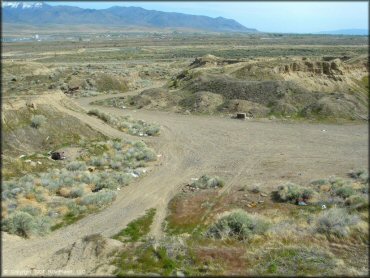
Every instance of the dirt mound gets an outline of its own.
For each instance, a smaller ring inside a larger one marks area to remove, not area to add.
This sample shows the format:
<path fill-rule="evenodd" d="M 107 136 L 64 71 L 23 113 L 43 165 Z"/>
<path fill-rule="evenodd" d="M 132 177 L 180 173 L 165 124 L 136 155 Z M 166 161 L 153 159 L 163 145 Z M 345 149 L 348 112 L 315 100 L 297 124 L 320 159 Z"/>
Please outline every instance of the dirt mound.
<path fill-rule="evenodd" d="M 145 90 L 138 95 L 128 98 L 128 105 L 134 106 L 139 109 L 145 107 L 151 109 L 170 109 L 175 110 L 178 103 L 182 98 L 182 96 L 175 94 L 169 93 L 168 89 L 164 88 L 157 88 Z"/>
<path fill-rule="evenodd" d="M 197 57 L 190 65 L 189 67 L 192 68 L 204 67 L 211 66 L 218 66 L 231 64 L 238 63 L 241 61 L 237 59 L 226 59 L 222 58 L 209 54 L 206 55 L 201 57 Z"/>
<path fill-rule="evenodd" d="M 244 81 L 225 75 L 203 75 L 188 83 L 184 89 L 192 92 L 205 91 L 209 91 L 224 96 L 227 100 L 238 99 L 247 100 L 264 105 L 268 105 L 272 101 L 278 99 L 286 93 L 292 91 L 302 93 L 308 93 L 305 89 L 292 82 L 280 81 L 263 81 L 259 82 L 255 81 Z"/>
<path fill-rule="evenodd" d="M 116 269 L 109 264 L 114 258 L 114 254 L 122 248 L 123 243 L 114 239 L 106 238 L 99 234 L 93 234 L 83 238 L 64 248 L 58 251 L 51 256 L 47 263 L 49 270 L 57 270 L 62 273 L 63 270 L 68 271 L 69 275 L 74 275 L 79 274 L 84 275 L 88 274 L 103 275 L 105 276 L 111 274 Z"/>
<path fill-rule="evenodd" d="M 304 108 L 301 113 L 303 117 L 312 117 L 335 118 L 343 118 L 355 120 L 368 120 L 368 114 L 367 105 L 359 101 L 355 96 L 341 93 L 327 95 L 321 98 L 316 102 Z"/>
<path fill-rule="evenodd" d="M 77 142 L 83 138 L 103 138 L 103 136 L 78 120 L 71 116 L 65 115 L 52 106 L 44 104 L 39 104 L 37 110 L 33 110 L 26 106 L 17 110 L 4 110 L 2 119 L 4 131 L 3 135 L 4 153 L 10 152 L 16 155 L 28 153 L 49 151 L 58 146 L 65 144 L 72 144 Z M 32 127 L 32 118 L 36 115 L 42 115 L 46 118 L 45 123 L 38 128 Z"/>
<path fill-rule="evenodd" d="M 223 104 L 224 102 L 224 98 L 220 95 L 205 91 L 200 91 L 193 94 L 186 95 L 188 96 L 184 98 L 179 102 L 180 106 L 187 110 L 192 111 L 203 113 L 209 113 L 211 114 L 217 110 L 219 106 Z"/>
<path fill-rule="evenodd" d="M 234 100 L 225 101 L 223 105 L 219 109 L 226 112 L 233 113 L 242 112 L 247 113 L 248 118 L 249 117 L 265 117 L 269 115 L 270 109 L 264 106 L 257 103 L 245 100 L 237 99 L 232 99 Z"/>
<path fill-rule="evenodd" d="M 346 57 L 339 58 L 335 57 L 313 58 L 292 58 L 286 59 L 280 58 L 251 60 L 247 61 L 237 60 L 231 62 L 225 59 L 211 55 L 207 55 L 196 59 L 189 67 L 172 78 L 165 87 L 143 91 L 140 95 L 131 98 L 129 105 L 139 108 L 160 109 L 175 111 L 189 111 L 197 113 L 227 113 L 244 112 L 253 117 L 265 117 L 269 115 L 312 118 L 338 118 L 352 120 L 366 119 L 368 101 L 366 84 L 367 70 L 365 58 L 357 59 Z M 239 64 L 224 66 L 229 63 L 238 62 Z"/>

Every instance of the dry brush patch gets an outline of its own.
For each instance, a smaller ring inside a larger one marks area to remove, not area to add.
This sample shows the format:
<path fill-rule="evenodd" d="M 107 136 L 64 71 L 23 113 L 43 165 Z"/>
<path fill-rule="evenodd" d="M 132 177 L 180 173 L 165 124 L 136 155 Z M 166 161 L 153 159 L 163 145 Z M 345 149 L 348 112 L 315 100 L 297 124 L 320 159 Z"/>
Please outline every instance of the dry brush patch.
<path fill-rule="evenodd" d="M 365 247 L 368 243 L 368 217 L 366 213 L 368 178 L 366 171 L 354 171 L 349 174 L 350 179 L 331 177 L 327 179 L 311 181 L 304 185 L 285 184 L 276 192 L 264 192 L 251 187 L 237 189 L 226 196 L 219 196 L 216 189 L 185 190 L 169 202 L 169 214 L 166 219 L 165 230 L 168 236 L 175 236 L 186 240 L 189 251 L 192 255 L 187 266 L 187 273 L 201 273 L 211 275 L 269 275 L 336 275 L 345 273 L 350 275 L 367 273 L 366 265 L 358 262 L 357 255 L 350 250 L 362 250 L 361 254 L 367 258 Z M 355 196 L 365 196 L 362 200 L 365 204 L 353 206 Z M 350 187 L 349 195 L 338 189 Z M 308 203 L 304 206 L 298 205 L 298 199 Z M 198 263 L 207 266 L 203 269 L 198 267 Z M 352 252 L 347 253 L 342 251 L 347 249 Z M 303 245 L 302 241 L 311 243 Z M 248 207 L 247 204 L 256 204 Z"/>
<path fill-rule="evenodd" d="M 135 120 L 130 116 L 115 116 L 102 112 L 97 109 L 92 109 L 87 114 L 96 116 L 105 122 L 117 129 L 121 131 L 126 132 L 132 135 L 143 136 L 154 136 L 159 134 L 160 130 L 160 126 L 156 124 L 148 123 L 144 121 L 140 120 Z"/>
<path fill-rule="evenodd" d="M 2 229 L 9 232 L 28 237 L 34 235 L 42 235 L 50 231 L 72 223 L 87 214 L 105 207 L 115 200 L 117 193 L 120 187 L 128 185 L 132 179 L 139 177 L 145 173 L 147 164 L 157 159 L 153 150 L 149 149 L 143 142 L 132 142 L 116 140 L 105 142 L 80 142 L 85 151 L 78 159 L 67 164 L 61 169 L 50 169 L 46 172 L 26 175 L 20 178 L 16 178 L 4 181 L 2 189 L 2 201 L 6 211 L 4 215 Z M 97 166 L 96 160 L 104 162 Z"/>

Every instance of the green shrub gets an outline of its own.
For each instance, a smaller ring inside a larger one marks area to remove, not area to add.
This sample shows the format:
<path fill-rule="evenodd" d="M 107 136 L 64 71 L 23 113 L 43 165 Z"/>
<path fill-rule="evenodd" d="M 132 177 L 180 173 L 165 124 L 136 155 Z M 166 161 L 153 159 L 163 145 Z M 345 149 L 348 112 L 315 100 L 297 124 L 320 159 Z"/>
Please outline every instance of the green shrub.
<path fill-rule="evenodd" d="M 261 275 L 295 276 L 311 276 L 332 275 L 336 266 L 337 266 L 335 258 L 329 253 L 322 251 L 317 248 L 313 248 L 290 246 L 280 246 L 282 247 L 266 250 L 261 250 L 262 255 L 258 254 L 258 262 L 255 270 L 256 274 Z"/>
<path fill-rule="evenodd" d="M 368 171 L 361 169 L 362 170 L 353 171 L 349 172 L 349 176 L 354 179 L 358 179 L 363 182 L 368 182 L 369 180 Z"/>
<path fill-rule="evenodd" d="M 109 189 L 114 190 L 118 187 L 117 181 L 113 178 L 115 177 L 110 177 L 102 178 L 102 176 L 98 182 L 97 182 L 95 187 L 95 191 L 99 191 L 105 188 L 105 189 Z"/>
<path fill-rule="evenodd" d="M 97 109 L 88 110 L 88 114 L 96 116 L 112 126 L 117 129 L 123 131 L 127 132 L 132 135 L 145 136 L 143 135 L 153 136 L 158 134 L 160 130 L 159 125 L 147 123 L 141 120 L 135 120 L 128 116 L 123 117 L 121 116 L 116 117 L 102 112 Z"/>
<path fill-rule="evenodd" d="M 145 128 L 144 130 L 145 134 L 147 134 L 149 136 L 153 136 L 159 134 L 160 130 L 160 127 L 157 125 L 152 125 L 150 126 Z"/>
<path fill-rule="evenodd" d="M 344 186 L 340 187 L 335 190 L 335 194 L 338 196 L 339 196 L 343 198 L 347 198 L 353 195 L 355 192 L 352 187 L 348 186 Z"/>
<path fill-rule="evenodd" d="M 126 238 L 128 238 L 123 241 L 137 241 L 149 233 L 151 224 L 152 224 L 156 210 L 157 209 L 151 209 L 147 210 L 145 215 L 129 223 L 126 228 L 121 231 L 121 232 L 117 234 L 112 238 L 121 240 L 122 237 Z"/>
<path fill-rule="evenodd" d="M 87 169 L 86 164 L 84 162 L 80 161 L 75 161 L 71 162 L 66 166 L 67 170 L 72 171 L 83 171 Z"/>
<path fill-rule="evenodd" d="M 34 115 L 33 117 L 32 115 L 31 122 L 31 126 L 35 128 L 38 128 L 44 124 L 47 120 L 45 116 L 41 115 Z"/>
<path fill-rule="evenodd" d="M 112 120 L 111 116 L 105 113 L 101 112 L 97 109 L 91 109 L 93 110 L 89 110 L 88 113 L 89 115 L 93 115 L 96 116 L 102 120 L 107 123 L 110 123 Z"/>
<path fill-rule="evenodd" d="M 110 167 L 115 170 L 120 169 L 122 167 L 122 163 L 119 161 L 111 161 L 110 163 Z"/>
<path fill-rule="evenodd" d="M 51 221 L 49 217 L 47 216 L 40 216 L 35 218 L 35 232 L 39 235 L 43 235 L 47 234 L 50 230 L 51 226 Z"/>
<path fill-rule="evenodd" d="M 70 196 L 71 198 L 75 198 L 82 197 L 84 193 L 84 189 L 81 187 L 77 187 L 79 188 L 75 188 L 71 190 Z"/>
<path fill-rule="evenodd" d="M 346 209 L 342 208 L 332 208 L 328 210 L 321 213 L 318 217 L 316 221 L 316 231 L 328 235 L 334 235 L 338 237 L 344 237 L 348 236 L 350 231 L 350 227 L 358 223 L 360 219 L 358 215 L 352 215 L 348 213 Z"/>
<path fill-rule="evenodd" d="M 114 178 L 117 182 L 119 185 L 123 186 L 128 185 L 131 179 L 131 176 L 129 174 L 123 173 L 119 173 L 115 175 Z"/>
<path fill-rule="evenodd" d="M 311 183 L 309 184 L 319 186 L 321 185 L 324 185 L 329 183 L 329 181 L 325 179 L 321 179 L 317 180 L 311 181 Z"/>
<path fill-rule="evenodd" d="M 107 165 L 108 161 L 104 159 L 101 157 L 92 157 L 91 159 L 91 163 L 93 166 L 97 166 L 98 167 Z"/>
<path fill-rule="evenodd" d="M 214 188 L 219 188 L 224 186 L 224 181 L 218 177 L 217 176 L 213 177 L 210 177 L 206 175 L 202 175 L 198 180 L 193 182 L 191 185 L 191 187 L 199 188 L 201 189 Z"/>
<path fill-rule="evenodd" d="M 96 79 L 96 84 L 98 91 L 102 92 L 105 91 L 112 91 L 110 90 L 123 92 L 127 91 L 128 87 L 126 83 L 118 77 L 116 77 L 106 74 L 101 74 L 97 80 Z"/>
<path fill-rule="evenodd" d="M 100 191 L 95 193 L 91 193 L 84 196 L 81 200 L 81 204 L 84 205 L 91 206 L 91 205 L 99 207 L 101 207 L 110 203 L 114 201 L 116 197 L 116 192 L 115 192 L 108 190 L 102 190 Z"/>
<path fill-rule="evenodd" d="M 301 198 L 305 200 L 309 199 L 313 196 L 314 192 L 312 189 L 303 187 L 292 183 L 288 183 L 278 187 L 277 195 L 280 200 L 284 202 L 295 202 L 299 199 Z"/>
<path fill-rule="evenodd" d="M 329 178 L 329 181 L 331 185 L 332 189 L 334 189 L 334 190 L 339 187 L 346 185 L 347 181 L 343 180 L 342 178 L 338 178 L 338 177 L 333 176 Z"/>
<path fill-rule="evenodd" d="M 366 194 L 361 194 L 363 195 L 353 195 L 347 198 L 345 202 L 345 205 L 352 209 L 359 210 L 364 210 L 369 208 L 369 204 L 368 197 Z"/>
<path fill-rule="evenodd" d="M 28 205 L 20 209 L 20 211 L 25 212 L 31 215 L 32 216 L 37 216 L 41 214 L 41 209 L 37 207 L 35 207 L 31 205 Z"/>
<path fill-rule="evenodd" d="M 6 219 L 3 222 L 3 228 L 4 230 L 10 232 L 8 233 L 16 234 L 23 237 L 29 237 L 35 230 L 35 224 L 34 217 L 28 213 L 26 212 L 20 211 L 16 211 Z"/>
<path fill-rule="evenodd" d="M 251 215 L 246 212 L 242 211 L 236 211 L 227 216 L 223 217 L 217 221 L 217 223 L 210 227 L 210 228 L 207 232 L 208 236 L 222 239 L 230 237 L 242 240 L 248 239 L 250 237 L 255 234 L 263 234 L 268 230 L 269 225 L 266 221 L 259 217 L 255 215 Z"/>

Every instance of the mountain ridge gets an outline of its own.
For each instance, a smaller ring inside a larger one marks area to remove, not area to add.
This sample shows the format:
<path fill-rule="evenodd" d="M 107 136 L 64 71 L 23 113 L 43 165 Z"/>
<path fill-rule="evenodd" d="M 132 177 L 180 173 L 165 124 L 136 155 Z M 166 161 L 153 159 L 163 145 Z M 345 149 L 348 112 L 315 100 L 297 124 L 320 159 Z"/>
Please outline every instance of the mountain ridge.
<path fill-rule="evenodd" d="M 204 31 L 219 32 L 240 32 L 245 33 L 258 32 L 256 29 L 248 28 L 234 20 L 221 17 L 214 18 L 201 15 L 193 15 L 181 13 L 150 10 L 138 7 L 127 7 L 115 6 L 105 9 L 87 9 L 70 6 L 51 6 L 44 3 L 36 3 L 32 5 L 30 3 L 16 2 L 8 3 L 3 1 L 2 6 L 4 23 L 19 23 L 35 25 L 58 24 L 70 25 L 81 24 L 103 24 L 109 26 L 130 26 L 145 27 L 176 28 L 195 29 Z"/>

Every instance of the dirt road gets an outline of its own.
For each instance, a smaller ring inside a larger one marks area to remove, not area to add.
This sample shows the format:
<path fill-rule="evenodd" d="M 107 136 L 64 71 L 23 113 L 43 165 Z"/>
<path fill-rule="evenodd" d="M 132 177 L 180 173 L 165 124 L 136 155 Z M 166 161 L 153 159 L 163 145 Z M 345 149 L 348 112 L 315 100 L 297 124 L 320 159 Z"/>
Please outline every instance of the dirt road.
<path fill-rule="evenodd" d="M 143 214 L 146 209 L 156 207 L 158 212 L 152 233 L 156 236 L 160 236 L 160 225 L 165 215 L 167 202 L 178 190 L 180 185 L 203 174 L 218 175 L 226 180 L 225 192 L 233 186 L 258 183 L 270 189 L 285 181 L 304 182 L 317 178 L 323 178 L 333 175 L 344 176 L 351 169 L 367 168 L 368 140 L 368 132 L 367 125 L 339 125 L 274 122 L 266 120 L 249 120 L 243 121 L 220 117 L 185 115 L 165 112 L 138 110 L 126 110 L 100 107 L 103 111 L 118 115 L 130 114 L 135 118 L 159 123 L 162 127 L 161 136 L 140 138 L 153 147 L 161 157 L 156 168 L 146 177 L 121 190 L 116 200 L 110 207 L 39 239 L 4 241 L 3 246 L 3 269 L 12 270 L 47 269 L 46 260 L 51 254 L 88 234 L 101 233 L 106 236 L 111 236 L 123 228 L 132 220 Z M 75 116 L 107 135 L 125 138 L 127 135 L 113 129 L 100 121 L 85 114 L 58 107 L 64 111 Z M 77 101 L 87 109 L 91 108 L 88 102 L 102 97 L 96 97 Z"/>

